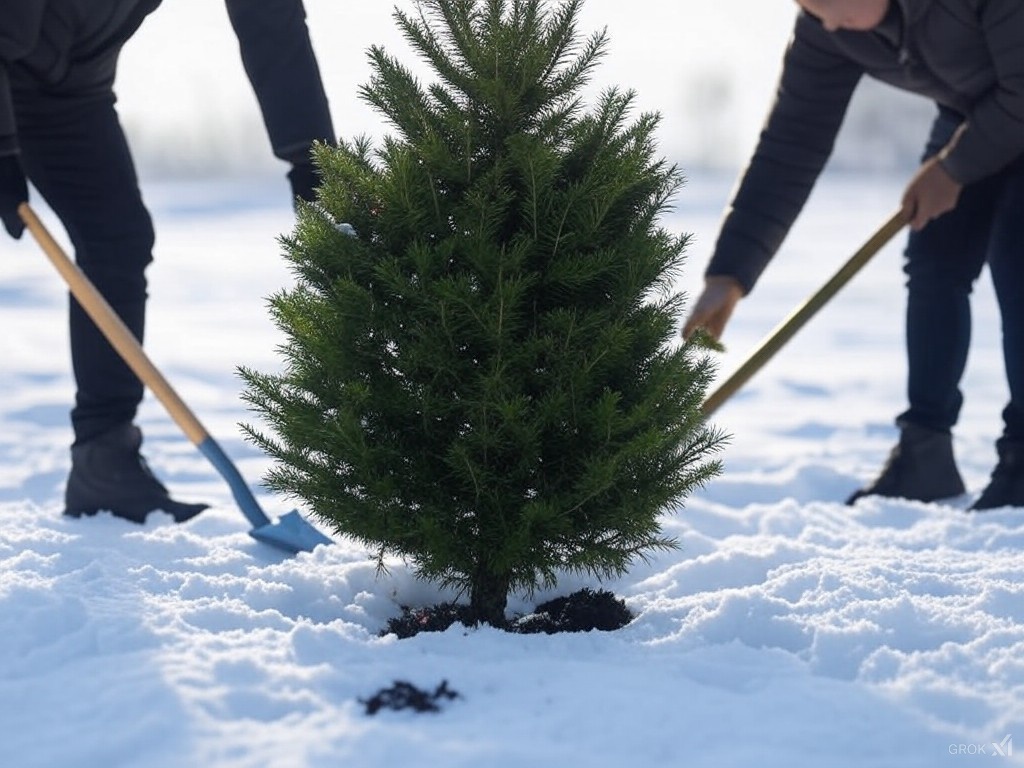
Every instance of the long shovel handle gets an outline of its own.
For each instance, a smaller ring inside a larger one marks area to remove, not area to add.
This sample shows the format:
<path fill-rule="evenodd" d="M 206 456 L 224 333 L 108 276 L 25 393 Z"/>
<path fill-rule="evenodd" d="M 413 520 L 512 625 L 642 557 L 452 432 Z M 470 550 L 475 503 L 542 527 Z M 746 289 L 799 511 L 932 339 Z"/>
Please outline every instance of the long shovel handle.
<path fill-rule="evenodd" d="M 907 224 L 907 217 L 901 209 L 893 214 L 843 266 L 817 291 L 798 307 L 770 333 L 740 367 L 709 396 L 702 405 L 703 416 L 708 417 L 739 389 L 791 339 L 804 324 L 819 310 Z"/>
<path fill-rule="evenodd" d="M 242 512 L 253 526 L 250 535 L 254 538 L 290 553 L 307 552 L 322 544 L 330 544 L 331 540 L 311 525 L 295 510 L 280 517 L 277 522 L 271 522 L 259 505 L 239 471 L 147 356 L 139 342 L 88 278 L 67 256 L 26 202 L 18 207 L 18 212 L 25 225 L 66 282 L 72 294 L 128 366 L 162 403 L 172 418 L 227 482 Z"/>
<path fill-rule="evenodd" d="M 106 300 L 76 264 L 72 262 L 29 205 L 23 202 L 17 210 L 25 225 L 46 255 L 64 279 L 74 297 L 129 367 L 154 394 L 193 444 L 198 446 L 209 437 L 206 430 L 147 356 L 139 342 Z"/>
<path fill-rule="evenodd" d="M 214 466 L 227 482 L 243 513 L 254 527 L 253 536 L 262 540 L 270 540 L 274 532 L 260 533 L 273 527 L 235 466 L 148 357 L 139 342 L 90 280 L 66 254 L 28 204 L 23 202 L 17 210 L 26 227 L 63 278 L 75 298 L 112 346 L 141 381 L 150 389 L 188 438 Z M 303 530 L 299 524 L 284 544 L 294 552 L 307 545 L 292 543 Z M 270 542 L 281 547 L 281 541 Z"/>

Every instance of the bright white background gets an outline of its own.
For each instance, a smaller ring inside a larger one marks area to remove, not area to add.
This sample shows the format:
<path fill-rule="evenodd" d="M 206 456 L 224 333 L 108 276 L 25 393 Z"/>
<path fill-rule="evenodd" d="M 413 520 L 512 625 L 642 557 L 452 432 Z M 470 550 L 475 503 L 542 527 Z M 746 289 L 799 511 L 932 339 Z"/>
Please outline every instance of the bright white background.
<path fill-rule="evenodd" d="M 592 85 L 595 90 L 610 86 L 636 89 L 640 108 L 663 114 L 662 141 L 666 155 L 686 166 L 736 167 L 751 149 L 770 100 L 783 47 L 789 35 L 797 5 L 790 0 L 630 0 L 586 0 L 578 29 L 585 34 L 607 27 L 610 39 L 607 56 Z M 119 79 L 121 109 L 144 169 L 165 174 L 273 169 L 253 95 L 246 82 L 224 6 L 219 0 L 166 0 L 125 49 Z M 380 136 L 387 127 L 355 94 L 369 78 L 366 50 L 376 43 L 399 55 L 408 49 L 392 21 L 392 1 L 306 0 L 308 21 L 339 135 L 350 137 L 361 134 Z M 920 150 L 919 126 L 932 107 L 912 97 L 870 86 L 857 99 L 835 159 L 844 167 L 907 167 Z"/>

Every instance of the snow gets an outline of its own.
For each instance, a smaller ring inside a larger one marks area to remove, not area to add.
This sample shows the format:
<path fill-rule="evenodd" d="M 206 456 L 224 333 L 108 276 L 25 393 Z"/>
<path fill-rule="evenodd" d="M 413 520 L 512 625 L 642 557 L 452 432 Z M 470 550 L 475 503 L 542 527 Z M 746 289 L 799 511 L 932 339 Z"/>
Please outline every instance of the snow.
<path fill-rule="evenodd" d="M 680 547 L 603 586 L 624 598 L 638 618 L 619 632 L 533 637 L 465 627 L 403 640 L 378 635 L 401 605 L 426 605 L 455 597 L 416 580 L 400 561 L 379 577 L 367 552 L 347 540 L 290 558 L 251 539 L 227 487 L 152 399 L 140 416 L 149 460 L 180 498 L 210 501 L 214 508 L 182 527 L 157 514 L 142 528 L 108 517 L 73 522 L 59 515 L 70 435 L 65 416 L 72 390 L 65 350 L 63 289 L 31 242 L 3 246 L 0 283 L 4 286 L 0 429 L 0 699 L 7 703 L 0 730 L 7 765 L 281 767 L 359 765 L 502 766 L 538 765 L 891 766 L 972 765 L 1021 729 L 1024 706 L 1024 523 L 1018 510 L 965 515 L 966 497 L 952 506 L 874 499 L 848 509 L 840 500 L 879 465 L 893 438 L 892 416 L 901 405 L 899 246 L 892 243 L 714 418 L 731 436 L 724 474 L 663 518 Z M 146 188 L 159 233 L 147 348 L 163 372 L 232 457 L 272 516 L 292 507 L 257 487 L 268 461 L 240 438 L 237 423 L 252 419 L 240 400 L 235 365 L 275 366 L 278 340 L 263 299 L 289 280 L 275 238 L 291 227 L 291 212 L 276 181 L 228 181 L 154 183 Z M 771 326 L 814 289 L 886 218 L 900 178 L 828 174 L 786 246 L 728 330 L 720 374 L 734 370 Z M 977 296 L 977 339 L 965 388 L 969 398 L 955 444 L 972 493 L 986 482 L 1003 396 L 993 300 L 984 280 Z M 694 289 L 731 181 L 727 175 L 694 174 L 664 225 L 696 236 L 685 281 Z M 430 691 L 444 680 L 461 695 L 436 714 L 366 713 L 361 702 L 400 679 Z M 526 613 L 538 601 L 597 583 L 569 576 L 552 592 L 512 598 L 510 610 Z M 950 755 L 962 747 L 985 755 Z"/>
<path fill-rule="evenodd" d="M 1005 392 L 994 301 L 986 272 L 975 294 L 975 333 L 955 447 L 971 495 L 948 505 L 870 498 L 849 509 L 841 500 L 879 467 L 895 436 L 892 419 L 903 407 L 901 237 L 891 243 L 714 417 L 730 436 L 723 475 L 664 515 L 664 528 L 680 545 L 610 583 L 565 576 L 555 590 L 511 598 L 514 613 L 585 586 L 607 588 L 625 599 L 637 619 L 619 632 L 529 636 L 460 627 L 401 640 L 379 633 L 401 605 L 426 605 L 453 598 L 392 560 L 380 575 L 365 549 L 345 540 L 291 558 L 253 540 L 226 484 L 150 397 L 139 417 L 150 464 L 181 499 L 208 501 L 213 508 L 183 526 L 157 514 L 142 528 L 106 516 L 74 522 L 60 515 L 70 436 L 67 415 L 73 392 L 67 352 L 65 289 L 29 238 L 0 241 L 0 520 L 0 739 L 5 767 L 304 768 L 335 766 L 716 766 L 875 768 L 1021 764 L 1024 715 L 1024 521 L 1019 510 L 964 513 L 991 470 Z M 142 178 L 158 231 L 147 339 L 149 354 L 253 486 L 262 505 L 274 517 L 295 507 L 257 485 L 270 461 L 241 439 L 238 424 L 253 419 L 240 399 L 239 364 L 268 370 L 279 364 L 264 298 L 290 281 L 276 238 L 293 226 L 284 184 L 263 172 L 168 179 L 155 162 Z M 905 179 L 899 172 L 853 174 L 830 168 L 782 251 L 727 330 L 719 377 L 728 376 L 783 317 L 824 282 L 892 213 Z M 695 294 L 733 178 L 695 161 L 665 227 L 694 234 L 682 289 Z M 461 695 L 431 714 L 385 711 L 369 717 L 361 701 L 400 680 L 431 690 L 444 681 Z M 332 23 L 354 36 L 328 2 L 308 2 L 326 40 Z M 51 213 L 35 199 L 46 223 L 66 242 Z M 158 14 L 198 6 L 181 0 Z"/>

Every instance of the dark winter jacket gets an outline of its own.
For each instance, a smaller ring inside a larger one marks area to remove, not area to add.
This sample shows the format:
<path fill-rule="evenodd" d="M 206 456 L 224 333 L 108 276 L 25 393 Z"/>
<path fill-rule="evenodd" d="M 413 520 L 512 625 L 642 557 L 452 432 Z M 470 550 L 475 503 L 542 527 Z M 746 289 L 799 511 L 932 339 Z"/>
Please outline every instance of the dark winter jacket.
<path fill-rule="evenodd" d="M 778 92 L 754 154 L 731 202 L 706 274 L 733 276 L 749 291 L 781 245 L 830 154 L 855 86 L 864 73 L 904 90 L 923 95 L 963 117 L 963 121 L 940 155 L 944 168 L 957 182 L 968 184 L 998 172 L 1024 154 L 1024 0 L 893 0 L 889 15 L 877 29 L 868 32 L 840 31 L 830 34 L 814 16 L 801 11 L 785 57 Z"/>
<path fill-rule="evenodd" d="M 18 68 L 20 74 L 49 87 L 61 87 L 73 69 L 110 65 L 110 59 L 136 30 L 144 17 L 158 6 L 162 0 L 8 0 L 0 14 L 0 155 L 17 152 L 17 142 L 10 86 L 11 68 Z"/>

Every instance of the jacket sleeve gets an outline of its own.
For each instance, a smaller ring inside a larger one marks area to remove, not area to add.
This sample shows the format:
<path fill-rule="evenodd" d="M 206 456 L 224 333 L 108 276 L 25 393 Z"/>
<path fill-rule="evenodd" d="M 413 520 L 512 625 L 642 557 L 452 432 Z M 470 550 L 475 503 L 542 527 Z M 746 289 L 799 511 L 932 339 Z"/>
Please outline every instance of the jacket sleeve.
<path fill-rule="evenodd" d="M 239 44 L 242 62 L 259 104 L 274 154 L 281 159 L 293 162 L 308 160 L 310 147 L 315 140 L 334 142 L 333 126 L 318 64 L 311 44 L 302 0 L 226 0 L 227 9 Z"/>
<path fill-rule="evenodd" d="M 996 75 L 996 86 L 970 110 L 961 129 L 942 155 L 942 165 L 961 184 L 969 184 L 996 173 L 1024 153 L 1024 3 L 1020 0 L 990 0 L 981 6 L 980 19 Z"/>
<path fill-rule="evenodd" d="M 775 99 L 753 155 L 730 202 L 706 274 L 731 276 L 739 281 L 745 292 L 749 292 L 782 243 L 805 203 L 831 152 L 854 90 L 863 73 L 862 68 L 838 52 L 818 20 L 801 11 L 783 61 L 783 68 Z"/>

